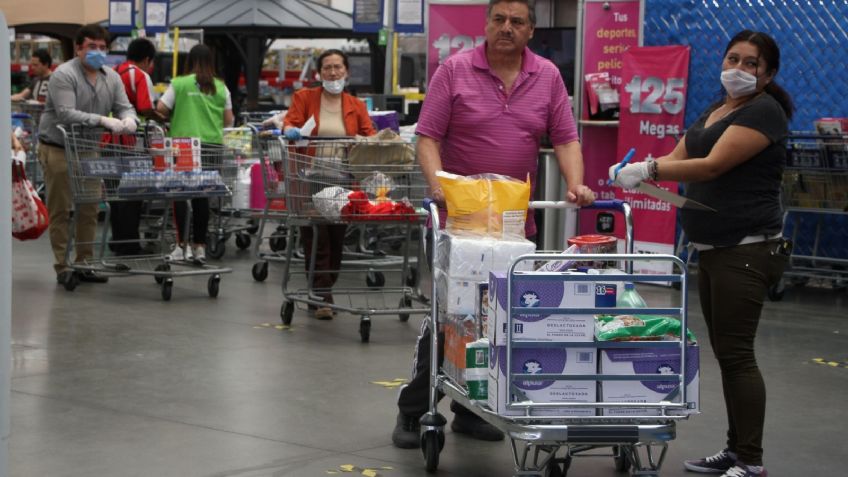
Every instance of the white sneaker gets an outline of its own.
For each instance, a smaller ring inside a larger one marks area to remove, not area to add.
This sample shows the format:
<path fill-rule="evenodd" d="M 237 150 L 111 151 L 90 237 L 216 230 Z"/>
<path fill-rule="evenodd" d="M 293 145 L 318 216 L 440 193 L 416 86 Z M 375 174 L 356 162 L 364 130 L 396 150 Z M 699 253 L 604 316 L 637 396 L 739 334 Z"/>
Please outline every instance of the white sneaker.
<path fill-rule="evenodd" d="M 183 248 L 176 243 L 173 247 L 171 252 L 164 258 L 168 261 L 176 262 L 177 261 L 182 261 L 186 259 L 185 254 Z"/>
<path fill-rule="evenodd" d="M 206 262 L 205 247 L 204 245 L 194 245 L 191 247 L 191 251 L 194 257 L 194 261 L 203 264 Z"/>

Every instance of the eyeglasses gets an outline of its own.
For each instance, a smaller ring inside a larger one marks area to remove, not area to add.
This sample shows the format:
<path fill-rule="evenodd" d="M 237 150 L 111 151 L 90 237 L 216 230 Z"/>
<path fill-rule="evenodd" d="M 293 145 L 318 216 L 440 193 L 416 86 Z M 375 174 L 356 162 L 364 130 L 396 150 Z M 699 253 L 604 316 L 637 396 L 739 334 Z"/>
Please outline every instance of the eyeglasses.
<path fill-rule="evenodd" d="M 322 72 L 340 72 L 344 70 L 344 65 L 342 64 L 332 64 L 328 65 L 324 65 L 321 69 Z"/>

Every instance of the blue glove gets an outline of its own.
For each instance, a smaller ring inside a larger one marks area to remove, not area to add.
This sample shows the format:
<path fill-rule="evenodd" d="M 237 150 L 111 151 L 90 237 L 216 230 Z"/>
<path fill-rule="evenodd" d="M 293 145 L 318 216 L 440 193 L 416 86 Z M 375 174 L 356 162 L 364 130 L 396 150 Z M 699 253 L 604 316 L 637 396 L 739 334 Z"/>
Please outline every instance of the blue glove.
<path fill-rule="evenodd" d="M 296 141 L 301 139 L 302 137 L 301 133 L 299 128 L 292 128 L 285 130 L 284 134 L 287 139 L 291 141 Z"/>

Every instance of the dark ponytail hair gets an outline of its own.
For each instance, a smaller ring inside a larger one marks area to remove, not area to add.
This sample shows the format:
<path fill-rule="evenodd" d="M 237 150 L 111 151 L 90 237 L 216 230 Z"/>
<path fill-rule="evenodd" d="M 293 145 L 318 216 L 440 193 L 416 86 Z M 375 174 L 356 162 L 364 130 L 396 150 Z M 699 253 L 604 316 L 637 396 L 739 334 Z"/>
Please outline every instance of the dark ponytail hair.
<path fill-rule="evenodd" d="M 775 40 L 770 36 L 763 32 L 758 32 L 746 29 L 736 34 L 729 42 L 725 50 L 724 55 L 737 43 L 742 42 L 747 42 L 755 45 L 758 49 L 760 57 L 765 60 L 767 67 L 767 71 L 773 73 L 773 77 L 776 76 L 780 68 L 780 50 Z M 791 119 L 793 115 L 795 108 L 794 104 L 789 93 L 785 90 L 773 79 L 763 90 L 773 97 L 779 103 L 786 114 L 787 118 Z"/>
<path fill-rule="evenodd" d="M 196 81 L 201 92 L 207 95 L 213 95 L 217 92 L 214 80 L 215 76 L 214 59 L 212 50 L 207 46 L 203 44 L 198 44 L 190 50 L 187 61 L 187 68 L 188 74 L 195 74 Z"/>

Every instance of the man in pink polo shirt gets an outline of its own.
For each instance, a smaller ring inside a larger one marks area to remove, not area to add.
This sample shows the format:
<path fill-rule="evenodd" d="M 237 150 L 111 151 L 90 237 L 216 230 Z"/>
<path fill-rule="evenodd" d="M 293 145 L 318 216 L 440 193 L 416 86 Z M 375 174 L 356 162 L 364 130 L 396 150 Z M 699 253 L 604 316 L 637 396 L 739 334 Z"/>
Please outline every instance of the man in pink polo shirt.
<path fill-rule="evenodd" d="M 524 180 L 529 173 L 535 191 L 539 150 L 542 137 L 547 135 L 550 139 L 568 189 L 566 200 L 586 206 L 594 201 L 594 193 L 583 184 L 584 173 L 581 148 L 567 92 L 558 69 L 549 61 L 531 52 L 526 46 L 534 32 L 535 16 L 531 0 L 490 0 L 487 12 L 486 43 L 471 51 L 459 53 L 448 58 L 431 79 L 416 131 L 418 135 L 417 152 L 422 169 L 436 201 L 444 205 L 444 196 L 434 175 L 441 170 L 462 175 L 496 173 Z M 424 319 L 415 355 L 415 374 L 411 382 L 401 390 L 398 400 L 399 412 L 392 438 L 398 448 L 418 448 L 420 444 L 420 419 L 429 409 L 429 330 Z M 454 432 L 465 433 L 482 440 L 502 440 L 504 434 L 455 402 L 450 405 L 455 414 L 451 427 Z M 525 231 L 528 239 L 537 235 L 533 214 L 528 214 Z"/>

